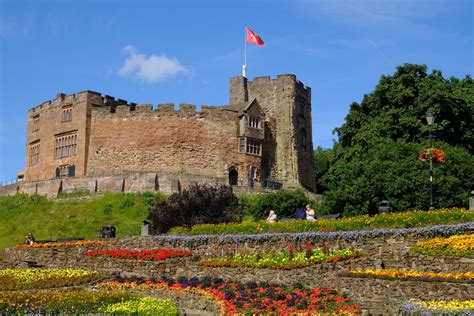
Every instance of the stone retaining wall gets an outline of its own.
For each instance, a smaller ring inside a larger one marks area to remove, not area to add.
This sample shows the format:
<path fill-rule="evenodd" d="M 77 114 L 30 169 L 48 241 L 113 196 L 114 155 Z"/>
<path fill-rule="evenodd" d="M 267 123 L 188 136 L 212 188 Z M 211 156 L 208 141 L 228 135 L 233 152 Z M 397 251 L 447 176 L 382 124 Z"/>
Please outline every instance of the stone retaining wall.
<path fill-rule="evenodd" d="M 199 259 L 244 252 L 251 253 L 275 250 L 283 250 L 288 248 L 289 240 L 284 237 L 265 242 L 247 241 L 240 243 L 223 244 L 214 240 L 191 245 L 183 239 L 179 241 L 169 239 L 165 241 L 158 236 L 123 238 L 99 245 L 98 248 L 109 249 L 150 249 L 167 248 L 190 249 L 193 253 L 192 257 L 173 258 L 157 262 L 149 262 L 99 257 L 85 257 L 84 253 L 93 246 L 78 248 L 13 248 L 4 250 L 3 263 L 5 267 L 24 267 L 26 259 L 48 267 L 71 267 L 89 269 L 126 276 L 136 275 L 141 276 L 159 276 L 163 275 L 193 277 L 213 276 L 229 280 L 250 281 L 250 280 L 291 284 L 299 282 L 308 287 L 328 287 L 337 289 L 353 298 L 373 315 L 396 315 L 401 302 L 410 298 L 423 299 L 473 299 L 474 284 L 468 283 L 396 281 L 340 277 L 336 273 L 352 269 L 379 268 L 392 269 L 411 269 L 419 271 L 442 272 L 463 272 L 474 271 L 474 258 L 440 257 L 431 257 L 410 252 L 410 247 L 420 240 L 429 238 L 412 235 L 393 235 L 376 238 L 359 238 L 351 244 L 356 247 L 364 249 L 369 255 L 363 257 L 337 263 L 326 263 L 300 269 L 288 270 L 278 270 L 247 268 L 213 268 L 203 267 L 198 264 Z M 329 240 L 331 245 L 349 246 L 349 242 L 343 238 Z"/>

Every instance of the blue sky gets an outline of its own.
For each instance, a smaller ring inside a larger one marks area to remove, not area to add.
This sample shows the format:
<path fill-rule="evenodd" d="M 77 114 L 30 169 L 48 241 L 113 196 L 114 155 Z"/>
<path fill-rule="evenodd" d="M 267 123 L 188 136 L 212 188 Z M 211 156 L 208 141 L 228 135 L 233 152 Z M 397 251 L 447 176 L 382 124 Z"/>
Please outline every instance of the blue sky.
<path fill-rule="evenodd" d="M 70 94 L 85 90 L 93 90 L 133 102 L 157 104 L 166 102 L 217 105 L 228 104 L 229 77 L 240 75 L 243 61 L 244 24 L 250 27 L 265 40 L 266 47 L 248 46 L 248 77 L 294 73 L 304 83 L 312 88 L 313 146 L 332 147 L 334 137 L 332 130 L 342 124 L 352 101 L 360 101 L 365 94 L 373 90 L 381 75 L 393 73 L 396 66 L 406 63 L 419 63 L 442 71 L 445 77 L 455 76 L 460 78 L 473 73 L 473 1 L 439 0 L 370 1 L 364 0 L 342 1 L 333 0 L 321 1 L 131 1 L 44 1 L 0 0 L 0 182 L 14 178 L 17 171 L 24 168 L 27 110 L 62 93 Z"/>

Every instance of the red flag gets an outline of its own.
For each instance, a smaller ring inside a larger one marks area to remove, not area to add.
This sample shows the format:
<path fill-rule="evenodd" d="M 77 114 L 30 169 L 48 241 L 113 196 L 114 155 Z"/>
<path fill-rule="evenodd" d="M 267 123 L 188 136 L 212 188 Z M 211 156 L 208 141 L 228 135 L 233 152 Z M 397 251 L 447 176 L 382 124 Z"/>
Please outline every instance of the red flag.
<path fill-rule="evenodd" d="M 250 29 L 251 28 L 246 27 L 247 34 L 246 38 L 246 42 L 248 42 L 253 44 L 257 46 L 264 46 L 264 41 L 260 38 L 261 37 Z"/>

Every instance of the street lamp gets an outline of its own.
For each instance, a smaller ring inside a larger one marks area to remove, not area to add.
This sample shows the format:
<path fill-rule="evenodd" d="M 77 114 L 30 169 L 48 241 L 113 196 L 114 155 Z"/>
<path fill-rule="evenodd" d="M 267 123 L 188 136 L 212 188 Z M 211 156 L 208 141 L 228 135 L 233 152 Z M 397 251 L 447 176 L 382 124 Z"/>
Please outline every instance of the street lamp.
<path fill-rule="evenodd" d="M 429 126 L 429 136 L 430 146 L 429 144 L 430 150 L 430 159 L 429 164 L 430 168 L 429 172 L 430 182 L 430 209 L 434 209 L 433 204 L 433 165 L 431 149 L 432 147 L 432 126 L 434 122 L 435 118 L 435 117 L 431 111 L 429 110 L 426 114 L 426 119 Z"/>

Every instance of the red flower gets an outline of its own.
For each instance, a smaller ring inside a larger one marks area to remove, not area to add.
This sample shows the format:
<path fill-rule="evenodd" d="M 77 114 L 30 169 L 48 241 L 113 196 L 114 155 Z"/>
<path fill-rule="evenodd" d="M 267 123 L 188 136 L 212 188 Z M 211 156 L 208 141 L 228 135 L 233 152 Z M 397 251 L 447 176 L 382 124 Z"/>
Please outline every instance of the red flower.
<path fill-rule="evenodd" d="M 423 161 L 429 162 L 431 157 L 432 162 L 440 163 L 445 162 L 445 154 L 443 150 L 437 148 L 431 147 L 433 148 L 424 148 L 421 152 L 418 157 L 418 160 Z"/>
<path fill-rule="evenodd" d="M 143 250 L 134 250 L 117 249 L 113 250 L 90 250 L 83 255 L 88 256 L 110 256 L 115 258 L 126 259 L 131 259 L 147 261 L 157 261 L 164 260 L 168 258 L 175 257 L 190 256 L 191 252 L 187 250 L 171 250 L 165 249 Z"/>

